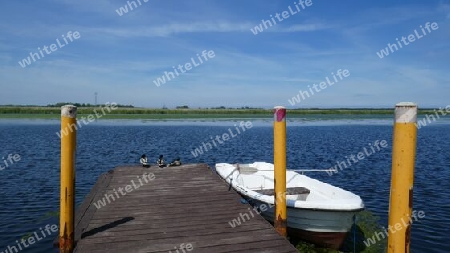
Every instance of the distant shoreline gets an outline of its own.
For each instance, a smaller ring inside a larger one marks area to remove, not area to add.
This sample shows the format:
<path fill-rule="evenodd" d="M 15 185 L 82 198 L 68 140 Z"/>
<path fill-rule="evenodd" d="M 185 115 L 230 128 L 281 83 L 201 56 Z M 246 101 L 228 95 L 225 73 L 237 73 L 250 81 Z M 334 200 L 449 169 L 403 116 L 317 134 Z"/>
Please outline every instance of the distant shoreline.
<path fill-rule="evenodd" d="M 159 109 L 137 108 L 120 108 L 120 107 L 103 116 L 104 119 L 241 119 L 264 118 L 269 118 L 273 117 L 273 109 Z M 364 118 L 373 117 L 375 118 L 386 117 L 390 115 L 394 115 L 394 109 L 370 109 L 366 108 L 356 109 L 351 108 L 333 109 L 317 109 L 287 109 L 288 118 L 295 118 L 321 116 L 335 116 L 338 118 Z M 0 118 L 7 118 L 18 119 L 22 118 L 29 119 L 60 119 L 60 107 L 12 107 L 0 107 Z M 78 107 L 78 117 L 86 116 L 93 113 L 99 107 Z M 434 113 L 434 109 L 419 109 L 419 115 L 430 114 Z"/>

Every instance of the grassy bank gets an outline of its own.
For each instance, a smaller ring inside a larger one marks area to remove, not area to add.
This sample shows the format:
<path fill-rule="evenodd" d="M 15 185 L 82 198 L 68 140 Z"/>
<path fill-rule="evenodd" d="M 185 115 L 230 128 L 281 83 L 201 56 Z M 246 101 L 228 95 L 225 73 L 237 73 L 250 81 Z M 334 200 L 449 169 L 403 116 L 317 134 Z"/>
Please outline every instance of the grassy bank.
<path fill-rule="evenodd" d="M 139 119 L 158 120 L 197 119 L 242 119 L 263 118 L 272 117 L 268 114 L 266 115 L 258 114 L 106 114 L 99 119 Z M 0 114 L 0 118 L 21 119 L 60 119 L 60 114 Z M 82 114 L 78 113 L 77 118 L 86 117 L 90 114 Z"/>
<path fill-rule="evenodd" d="M 138 108 L 118 108 L 107 113 L 105 108 L 106 115 L 101 116 L 104 119 L 192 119 L 215 118 L 219 119 L 224 118 L 268 118 L 272 117 L 273 109 L 160 109 Z M 0 107 L 0 118 L 19 118 L 56 119 L 60 118 L 60 108 L 56 107 L 19 107 Z M 371 116 L 376 115 L 393 115 L 393 109 L 347 109 L 288 109 L 288 115 L 293 118 L 308 115 L 340 115 L 344 116 L 361 115 Z M 90 114 L 94 114 L 94 110 L 101 114 L 100 107 L 82 107 L 78 108 L 78 117 L 86 116 Z M 434 113 L 432 109 L 421 109 L 418 114 L 423 114 Z"/>

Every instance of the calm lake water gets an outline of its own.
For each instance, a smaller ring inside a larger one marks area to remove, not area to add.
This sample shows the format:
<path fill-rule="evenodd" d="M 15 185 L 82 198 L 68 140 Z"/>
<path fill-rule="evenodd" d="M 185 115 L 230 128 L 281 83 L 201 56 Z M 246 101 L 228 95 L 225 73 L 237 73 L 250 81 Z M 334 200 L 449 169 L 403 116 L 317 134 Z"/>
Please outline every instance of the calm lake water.
<path fill-rule="evenodd" d="M 217 162 L 246 163 L 257 161 L 273 162 L 273 132 L 270 120 L 254 120 L 253 127 L 195 158 L 190 151 L 211 140 L 210 136 L 221 135 L 230 131 L 236 134 L 235 125 L 240 121 L 138 121 L 105 120 L 82 127 L 78 132 L 76 197 L 77 205 L 87 195 L 100 174 L 120 165 L 137 163 L 141 154 L 146 153 L 154 163 L 161 153 L 169 160 L 180 157 L 183 163 L 206 163 L 212 166 Z M 380 223 L 386 227 L 389 203 L 392 133 L 392 119 L 367 119 L 358 121 L 342 119 L 315 121 L 298 119 L 288 122 L 288 167 L 294 169 L 320 169 L 332 167 L 339 161 L 344 161 L 345 157 L 370 148 L 378 140 L 386 140 L 389 146 L 381 149 L 363 160 L 330 176 L 325 173 L 308 173 L 307 175 L 351 191 L 361 196 L 367 208 L 380 218 Z M 6 158 L 10 154 L 20 154 L 21 160 L 0 171 L 0 253 L 8 246 L 16 245 L 15 241 L 30 233 L 37 232 L 47 224 L 59 224 L 58 218 L 45 216 L 49 212 L 59 211 L 59 186 L 60 140 L 56 134 L 59 129 L 59 120 L 0 120 L 0 157 Z M 450 225 L 450 121 L 442 121 L 419 129 L 414 195 L 414 210 L 425 212 L 425 217 L 414 223 L 412 229 L 412 252 L 450 252 L 450 245 L 447 238 Z M 57 233 L 52 234 L 20 252 L 56 252 L 50 245 Z"/>

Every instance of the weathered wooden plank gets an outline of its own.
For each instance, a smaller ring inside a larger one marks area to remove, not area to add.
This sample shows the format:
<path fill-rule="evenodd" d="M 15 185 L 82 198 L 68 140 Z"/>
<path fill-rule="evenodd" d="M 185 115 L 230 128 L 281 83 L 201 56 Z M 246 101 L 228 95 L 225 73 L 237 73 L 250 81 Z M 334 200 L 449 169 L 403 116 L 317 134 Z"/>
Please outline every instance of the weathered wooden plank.
<path fill-rule="evenodd" d="M 204 164 L 189 164 L 178 167 L 160 168 L 154 166 L 147 168 L 135 166 L 119 167 L 106 175 L 102 175 L 96 185 L 78 210 L 77 215 L 81 220 L 77 222 L 76 230 L 81 232 L 74 252 L 81 253 L 94 252 L 163 252 L 176 251 L 182 243 L 191 243 L 194 249 L 192 252 L 248 252 L 289 253 L 298 251 L 285 239 L 279 236 L 270 224 L 261 217 L 247 204 L 242 204 L 240 195 L 233 191 L 229 191 L 229 186 Z M 116 195 L 119 189 L 131 184 L 131 179 L 136 183 L 138 179 L 144 173 L 154 173 L 155 179 L 138 187 L 125 195 Z M 115 196 L 114 200 L 98 209 L 94 204 L 103 199 L 106 193 Z M 233 220 L 240 219 L 241 225 L 231 226 Z M 245 214 L 251 218 L 244 220 Z"/>

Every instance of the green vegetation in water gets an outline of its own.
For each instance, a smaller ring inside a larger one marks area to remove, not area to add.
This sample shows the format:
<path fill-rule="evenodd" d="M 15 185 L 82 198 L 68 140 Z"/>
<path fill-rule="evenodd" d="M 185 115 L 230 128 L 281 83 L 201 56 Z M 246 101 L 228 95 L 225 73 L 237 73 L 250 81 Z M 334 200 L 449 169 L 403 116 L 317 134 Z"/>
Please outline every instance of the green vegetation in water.
<path fill-rule="evenodd" d="M 58 211 L 50 211 L 46 213 L 43 217 L 38 220 L 39 222 L 42 221 L 46 220 L 50 218 L 57 217 L 59 217 L 60 212 Z"/>
<path fill-rule="evenodd" d="M 32 237 L 33 233 L 31 232 L 28 233 L 21 237 L 21 239 L 26 240 L 31 237 Z"/>
<path fill-rule="evenodd" d="M 296 247 L 301 253 L 335 253 L 344 252 L 349 253 L 354 251 L 360 253 L 378 253 L 385 252 L 387 243 L 386 239 L 379 241 L 375 244 L 371 245 L 367 248 L 363 241 L 367 239 L 365 238 L 370 238 L 375 235 L 376 232 L 385 231 L 379 224 L 379 218 L 375 216 L 368 210 L 364 210 L 356 215 L 356 226 L 354 225 L 351 230 L 348 234 L 340 250 L 340 251 L 332 249 L 318 247 L 313 244 L 296 239 L 292 239 L 290 240 Z M 353 242 L 356 241 L 356 244 Z"/>
<path fill-rule="evenodd" d="M 111 112 L 106 112 L 106 115 L 102 115 L 102 119 L 176 119 L 229 118 L 271 118 L 273 114 L 273 109 L 249 108 L 191 109 L 184 107 L 180 107 L 177 109 L 155 109 L 145 108 L 123 107 L 119 107 Z M 49 107 L 17 106 L 0 106 L 0 118 L 19 118 L 56 119 L 60 119 L 60 107 Z M 344 108 L 338 109 L 326 109 L 310 108 L 308 109 L 286 109 L 289 117 L 294 118 L 306 115 L 390 115 L 394 114 L 394 109 L 370 109 L 366 108 L 358 109 L 348 109 Z M 101 114 L 100 106 L 96 107 L 78 107 L 78 118 L 95 113 L 94 110 Z M 432 109 L 421 109 L 418 114 L 425 114 L 434 113 Z"/>

